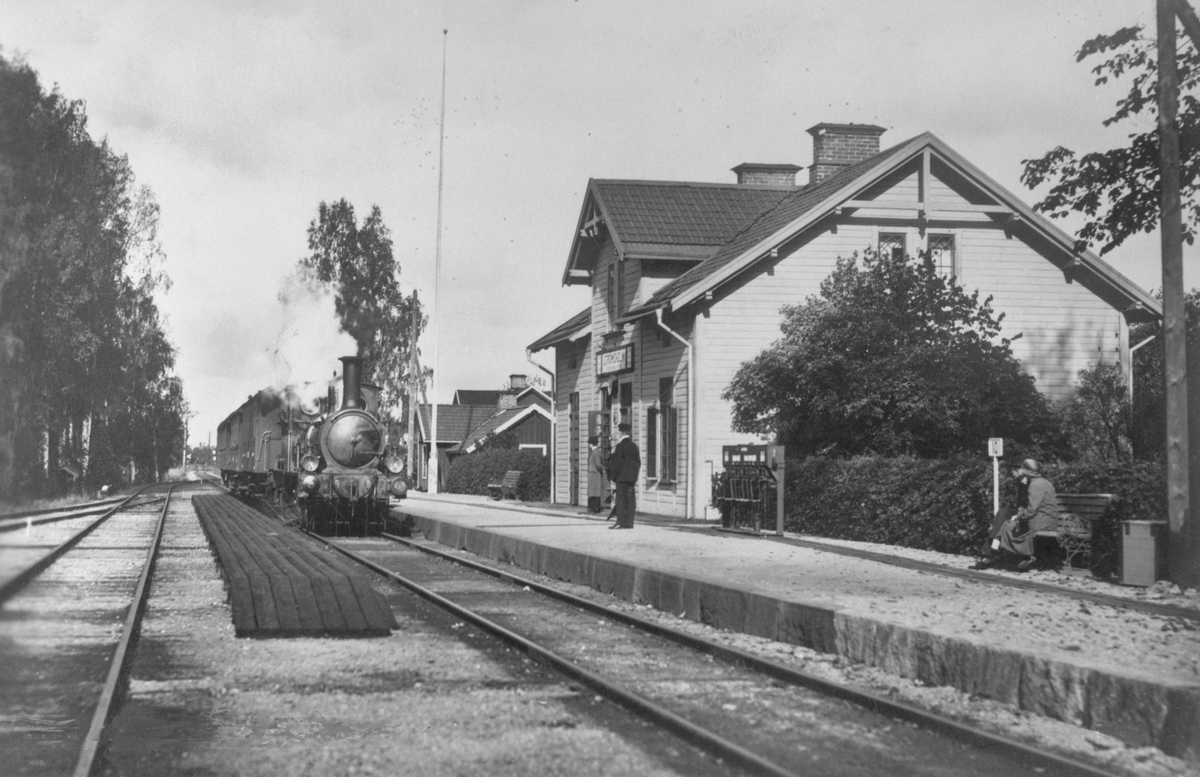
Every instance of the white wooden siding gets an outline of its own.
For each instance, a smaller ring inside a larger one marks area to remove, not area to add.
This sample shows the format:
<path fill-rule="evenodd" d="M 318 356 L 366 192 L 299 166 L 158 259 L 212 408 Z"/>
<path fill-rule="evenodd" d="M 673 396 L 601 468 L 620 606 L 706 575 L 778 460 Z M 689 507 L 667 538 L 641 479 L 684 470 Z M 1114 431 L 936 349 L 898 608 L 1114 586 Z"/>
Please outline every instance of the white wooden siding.
<path fill-rule="evenodd" d="M 1011 338 L 1020 333 L 1021 337 L 1012 344 L 1013 352 L 1027 372 L 1035 378 L 1040 391 L 1054 400 L 1065 398 L 1077 383 L 1077 372 L 1098 361 L 1119 363 L 1125 322 L 1121 314 L 1078 282 L 1068 283 L 1062 271 L 1028 244 L 1014 237 L 1006 237 L 1004 230 L 995 227 L 959 231 L 959 248 L 967 289 L 979 291 L 982 300 L 991 294 L 993 311 L 1006 314 L 1002 323 L 1002 335 Z"/>
<path fill-rule="evenodd" d="M 643 470 L 639 493 L 640 508 L 659 515 L 685 516 L 689 468 L 687 463 L 688 407 L 688 370 L 686 349 L 679 340 L 666 334 L 651 317 L 639 320 L 639 348 L 642 355 L 639 360 L 638 380 L 635 384 L 635 406 L 640 417 L 640 433 L 636 439 L 643 456 Z M 676 453 L 678 465 L 676 483 L 665 483 L 658 479 L 646 479 L 646 460 L 649 450 L 645 420 L 648 410 L 658 403 L 659 379 L 670 376 L 673 380 L 672 402 L 678 410 L 679 422 Z M 682 336 L 688 338 L 690 334 L 690 326 L 671 327 Z"/>

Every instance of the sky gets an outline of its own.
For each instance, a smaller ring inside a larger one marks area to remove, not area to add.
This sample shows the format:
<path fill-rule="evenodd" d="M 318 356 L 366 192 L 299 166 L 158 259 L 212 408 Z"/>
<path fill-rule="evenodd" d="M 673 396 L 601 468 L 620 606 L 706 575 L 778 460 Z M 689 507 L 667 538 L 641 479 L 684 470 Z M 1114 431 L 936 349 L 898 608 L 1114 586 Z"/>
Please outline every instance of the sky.
<path fill-rule="evenodd" d="M 929 130 L 1029 204 L 1040 197 L 1020 184 L 1022 162 L 1062 145 L 1080 152 L 1115 148 L 1144 123 L 1103 128 L 1122 87 L 1095 87 L 1090 61 L 1074 61 L 1084 40 L 1135 23 L 1154 33 L 1154 0 L 908 0 L 695 0 L 304 1 L 0 0 L 0 52 L 25 58 L 47 88 L 86 102 L 92 135 L 125 156 L 161 206 L 159 235 L 172 287 L 158 298 L 191 411 L 190 440 L 199 445 L 249 395 L 272 384 L 328 377 L 355 346 L 337 327 L 331 301 L 297 290 L 292 271 L 307 252 L 307 229 L 321 203 L 346 198 L 362 221 L 376 204 L 391 231 L 403 290 L 416 290 L 434 321 L 421 343 L 423 363 L 436 369 L 433 398 L 448 403 L 456 389 L 498 389 L 514 374 L 545 374 L 526 359 L 526 346 L 588 305 L 588 288 L 560 285 L 572 236 L 589 178 L 735 182 L 731 168 L 743 162 L 812 163 L 809 127 L 822 122 L 886 126 L 883 148 Z M 1144 234 L 1104 258 L 1147 291 L 1161 286 L 1159 238 Z M 1185 285 L 1200 286 L 1196 248 L 1185 250 Z M 437 269 L 439 174 L 442 194 L 441 261 Z M 439 121 L 445 52 L 445 119 Z M 552 368 L 552 355 L 543 351 L 534 361 Z"/>

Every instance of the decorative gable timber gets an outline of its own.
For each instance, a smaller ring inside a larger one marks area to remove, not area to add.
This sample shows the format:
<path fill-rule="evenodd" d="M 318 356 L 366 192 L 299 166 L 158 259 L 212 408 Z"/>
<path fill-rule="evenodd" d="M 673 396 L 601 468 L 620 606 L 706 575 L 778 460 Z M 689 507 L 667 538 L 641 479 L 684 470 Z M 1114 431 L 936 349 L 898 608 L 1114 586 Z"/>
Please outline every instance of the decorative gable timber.
<path fill-rule="evenodd" d="M 564 285 L 590 284 L 600 255 L 610 239 L 620 260 L 633 259 L 681 262 L 679 272 L 710 257 L 759 214 L 800 188 L 784 185 L 731 184 L 630 180 L 590 179 L 578 220 L 562 281 Z"/>
<path fill-rule="evenodd" d="M 1021 225 L 1037 240 L 1043 241 L 1064 258 L 1057 264 L 1071 280 L 1087 273 L 1102 296 L 1131 321 L 1152 320 L 1162 316 L 1160 303 L 1090 251 L 1077 250 L 1074 239 L 1032 209 L 930 133 L 924 133 L 789 196 L 760 215 L 720 250 L 656 292 L 647 302 L 627 314 L 626 320 L 652 314 L 655 309 L 677 310 L 695 301 L 711 297 L 713 291 L 762 259 L 776 255 L 784 245 L 833 216 L 916 217 L 924 224 L 935 225 L 938 221 L 980 217 L 1003 220 L 1014 228 Z M 931 198 L 932 164 L 944 165 L 980 193 L 979 202 L 939 203 Z M 869 199 L 871 189 L 907 166 L 915 165 L 918 172 L 918 197 L 914 202 L 900 203 Z"/>

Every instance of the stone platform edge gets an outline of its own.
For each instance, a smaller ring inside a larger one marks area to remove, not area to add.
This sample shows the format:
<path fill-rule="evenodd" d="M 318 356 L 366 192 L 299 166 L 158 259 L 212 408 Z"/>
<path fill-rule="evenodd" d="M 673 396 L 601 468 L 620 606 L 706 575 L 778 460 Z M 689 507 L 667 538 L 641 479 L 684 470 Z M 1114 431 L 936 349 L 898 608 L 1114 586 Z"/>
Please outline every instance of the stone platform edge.
<path fill-rule="evenodd" d="M 845 613 L 821 604 L 785 600 L 602 557 L 543 545 L 482 528 L 467 527 L 433 518 L 414 516 L 414 529 L 432 541 L 556 579 L 585 586 L 711 626 L 805 647 L 931 685 L 948 686 L 1111 735 L 1133 746 L 1153 745 L 1172 756 L 1200 764 L 1200 685 L 1175 682 L 1158 682 L 996 647 L 971 639 L 956 638 Z"/>

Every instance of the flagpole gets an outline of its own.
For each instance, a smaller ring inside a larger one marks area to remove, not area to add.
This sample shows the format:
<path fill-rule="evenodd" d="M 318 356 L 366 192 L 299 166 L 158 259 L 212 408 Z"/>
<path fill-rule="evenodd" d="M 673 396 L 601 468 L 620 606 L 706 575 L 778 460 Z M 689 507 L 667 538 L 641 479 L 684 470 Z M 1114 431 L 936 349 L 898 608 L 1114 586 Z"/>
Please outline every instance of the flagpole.
<path fill-rule="evenodd" d="M 432 317 L 432 357 L 431 398 L 430 415 L 431 455 L 430 459 L 428 493 L 439 493 L 440 466 L 437 435 L 438 423 L 436 384 L 438 376 L 438 352 L 440 301 L 440 274 L 442 246 L 443 192 L 444 168 L 444 133 L 446 86 L 446 58 L 448 29 L 443 29 L 443 52 L 441 102 L 439 125 L 438 187 L 436 232 L 434 295 L 434 301 Z"/>

